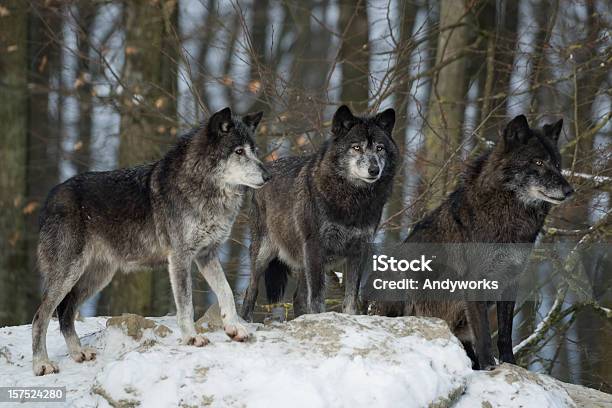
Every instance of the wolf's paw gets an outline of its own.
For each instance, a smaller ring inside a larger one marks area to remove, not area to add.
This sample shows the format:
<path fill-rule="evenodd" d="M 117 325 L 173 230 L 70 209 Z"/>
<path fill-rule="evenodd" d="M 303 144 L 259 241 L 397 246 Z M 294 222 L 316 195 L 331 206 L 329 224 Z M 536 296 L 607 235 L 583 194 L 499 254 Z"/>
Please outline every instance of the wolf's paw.
<path fill-rule="evenodd" d="M 56 363 L 49 360 L 41 360 L 43 361 L 33 362 L 33 369 L 35 376 L 41 376 L 55 373 L 59 373 L 59 368 Z"/>
<path fill-rule="evenodd" d="M 249 332 L 246 326 L 237 321 L 230 323 L 224 325 L 224 331 L 232 340 L 242 342 L 247 340 L 249 336 Z"/>
<path fill-rule="evenodd" d="M 89 348 L 81 348 L 80 350 L 74 353 L 71 353 L 71 356 L 75 362 L 81 363 L 85 361 L 88 361 L 95 360 L 97 352 L 95 349 Z"/>
<path fill-rule="evenodd" d="M 190 336 L 183 340 L 183 344 L 187 345 L 191 345 L 197 347 L 202 347 L 207 345 L 211 342 L 205 337 L 200 335 L 196 335 L 194 336 Z"/>
<path fill-rule="evenodd" d="M 344 305 L 343 304 L 342 313 L 352 315 L 356 315 L 360 314 L 360 311 L 358 307 L 353 303 L 346 303 Z"/>
<path fill-rule="evenodd" d="M 496 369 L 498 367 L 495 365 L 487 365 L 481 370 L 484 371 L 492 371 Z"/>

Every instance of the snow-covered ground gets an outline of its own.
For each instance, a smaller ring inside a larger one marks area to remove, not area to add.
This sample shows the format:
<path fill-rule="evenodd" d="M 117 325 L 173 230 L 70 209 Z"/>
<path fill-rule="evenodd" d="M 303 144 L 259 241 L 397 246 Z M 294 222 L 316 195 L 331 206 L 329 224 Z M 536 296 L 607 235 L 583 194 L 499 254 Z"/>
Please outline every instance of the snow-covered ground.
<path fill-rule="evenodd" d="M 254 335 L 248 343 L 231 342 L 220 329 L 206 333 L 212 344 L 202 348 L 181 345 L 174 317 L 151 319 L 156 326 L 142 330 L 144 318 L 133 318 L 108 327 L 106 317 L 88 318 L 76 324 L 83 344 L 98 349 L 97 360 L 80 364 L 70 360 L 56 320 L 52 321 L 47 339 L 50 357 L 59 363 L 61 373 L 37 378 L 31 371 L 30 326 L 0 328 L 0 386 L 67 386 L 68 406 L 88 407 L 125 406 L 162 407 L 182 406 L 243 407 L 470 407 L 578 407 L 559 381 L 514 367 L 503 366 L 489 373 L 471 371 L 469 360 L 457 339 L 452 336 L 442 321 L 424 318 L 390 318 L 327 313 L 306 316 L 284 323 L 250 325 Z"/>

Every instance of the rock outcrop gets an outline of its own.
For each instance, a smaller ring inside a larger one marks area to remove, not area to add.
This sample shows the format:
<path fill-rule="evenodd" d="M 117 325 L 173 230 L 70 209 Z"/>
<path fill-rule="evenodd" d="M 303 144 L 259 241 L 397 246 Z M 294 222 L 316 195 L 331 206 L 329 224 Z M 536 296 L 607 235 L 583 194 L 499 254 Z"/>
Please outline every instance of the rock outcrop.
<path fill-rule="evenodd" d="M 352 316 L 334 313 L 303 316 L 290 322 L 250 325 L 253 337 L 246 343 L 231 342 L 220 328 L 213 309 L 198 325 L 211 341 L 210 345 L 200 348 L 182 345 L 174 317 L 152 318 L 130 315 L 113 318 L 88 318 L 76 324 L 84 345 L 98 349 L 98 360 L 79 364 L 70 360 L 56 321 L 51 323 L 48 338 L 50 356 L 60 364 L 60 374 L 41 377 L 32 376 L 29 345 L 30 327 L 24 326 L 0 329 L 0 384 L 4 386 L 67 386 L 67 406 L 122 406 L 163 407 L 167 406 L 270 407 L 445 407 L 612 407 L 612 396 L 587 388 L 569 384 L 510 365 L 503 365 L 490 372 L 474 372 L 461 345 L 442 320 L 416 317 L 390 318 L 374 316 Z"/>

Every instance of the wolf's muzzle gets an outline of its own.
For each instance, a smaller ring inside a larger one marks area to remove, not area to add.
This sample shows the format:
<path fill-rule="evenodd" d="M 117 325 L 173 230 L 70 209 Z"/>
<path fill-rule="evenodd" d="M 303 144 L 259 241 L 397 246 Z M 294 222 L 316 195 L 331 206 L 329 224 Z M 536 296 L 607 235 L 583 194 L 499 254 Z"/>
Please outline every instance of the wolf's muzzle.
<path fill-rule="evenodd" d="M 379 175 L 380 169 L 378 165 L 377 164 L 373 164 L 368 167 L 368 173 L 371 177 L 375 177 Z"/>
<path fill-rule="evenodd" d="M 272 176 L 270 172 L 263 166 L 261 166 L 262 176 L 264 183 L 266 183 L 272 179 Z"/>

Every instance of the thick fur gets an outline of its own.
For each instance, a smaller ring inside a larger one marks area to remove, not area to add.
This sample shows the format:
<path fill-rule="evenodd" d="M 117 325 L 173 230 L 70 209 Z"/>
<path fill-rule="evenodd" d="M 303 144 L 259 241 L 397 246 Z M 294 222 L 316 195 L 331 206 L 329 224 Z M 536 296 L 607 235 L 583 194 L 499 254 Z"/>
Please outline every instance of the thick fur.
<path fill-rule="evenodd" d="M 61 329 L 72 357 L 78 362 L 95 358 L 95 351 L 82 348 L 74 327 L 75 314 L 81 304 L 108 284 L 117 270 L 128 272 L 149 265 L 168 263 L 171 283 L 177 309 L 178 321 L 184 343 L 202 346 L 208 341 L 196 333 L 194 325 L 190 269 L 194 261 L 218 298 L 226 333 L 236 340 L 243 340 L 249 335 L 246 327 L 241 324 L 236 313 L 232 292 L 217 258 L 217 249 L 227 238 L 243 201 L 246 187 L 260 188 L 269 178 L 269 174 L 254 154 L 255 149 L 252 135 L 261 118 L 261 113 L 238 118 L 233 117 L 228 107 L 212 116 L 207 124 L 182 137 L 175 146 L 159 161 L 142 166 L 105 172 L 91 172 L 78 175 L 52 189 L 41 212 L 38 254 L 39 265 L 44 281 L 42 303 L 34 317 L 32 326 L 33 370 L 37 376 L 59 371 L 57 365 L 48 359 L 46 347 L 46 330 L 53 311 L 57 309 Z"/>
<path fill-rule="evenodd" d="M 325 269 L 341 261 L 348 260 L 343 311 L 355 314 L 360 308 L 358 293 L 365 244 L 372 240 L 379 223 L 384 205 L 391 193 L 392 181 L 396 170 L 397 148 L 391 136 L 396 114 L 390 109 L 371 117 L 355 117 L 346 106 L 341 106 L 335 114 L 332 122 L 332 136 L 317 153 L 309 156 L 282 158 L 271 163 L 269 167 L 274 180 L 255 193 L 252 208 L 251 280 L 245 296 L 241 314 L 247 320 L 251 319 L 257 296 L 259 279 L 265 275 L 268 298 L 275 301 L 282 298 L 289 271 L 293 272 L 299 280 L 293 301 L 295 315 L 324 312 Z"/>
<path fill-rule="evenodd" d="M 542 130 L 530 129 L 525 117 L 521 115 L 512 120 L 505 129 L 503 138 L 492 151 L 484 154 L 470 163 L 458 188 L 438 207 L 417 224 L 405 242 L 412 243 L 534 243 L 552 203 L 558 204 L 574 192 L 561 173 L 560 155 L 557 144 L 563 121 L 544 126 Z M 464 344 L 476 368 L 488 369 L 494 365 L 487 314 L 487 302 L 427 301 L 375 305 L 374 312 L 387 315 L 421 315 L 438 317 L 446 320 L 451 328 Z M 515 363 L 511 339 L 514 301 L 498 301 L 497 305 L 499 357 L 502 362 Z M 508 282 L 514 281 L 520 272 L 518 266 L 524 262 L 516 262 L 516 253 L 507 253 L 509 267 L 503 271 L 496 271 Z M 471 270 L 481 268 L 485 260 L 478 258 L 471 264 L 469 255 L 465 267 Z M 522 261 L 530 254 L 521 252 Z M 515 291 L 513 284 L 506 290 Z M 510 299 L 516 293 L 510 292 Z"/>

